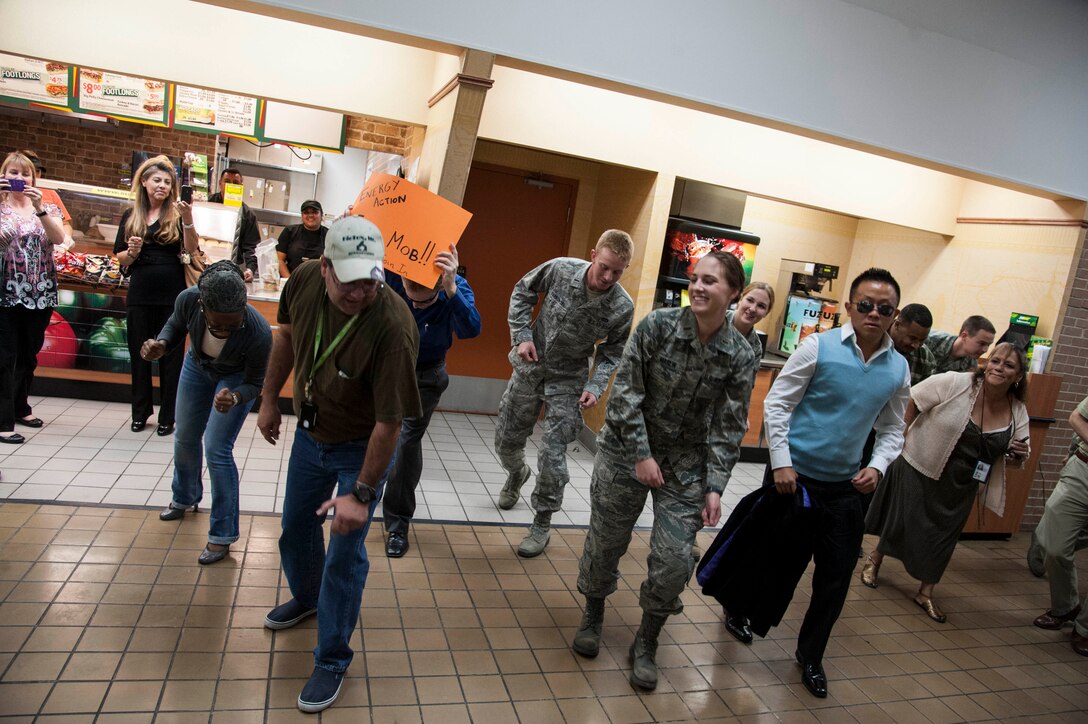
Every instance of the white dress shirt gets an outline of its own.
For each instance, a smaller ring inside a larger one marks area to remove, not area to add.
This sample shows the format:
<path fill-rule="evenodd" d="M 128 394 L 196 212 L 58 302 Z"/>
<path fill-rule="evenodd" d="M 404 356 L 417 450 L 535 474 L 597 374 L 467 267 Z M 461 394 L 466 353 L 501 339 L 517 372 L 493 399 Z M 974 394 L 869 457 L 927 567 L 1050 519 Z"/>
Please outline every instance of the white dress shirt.
<path fill-rule="evenodd" d="M 817 335 L 809 335 L 788 359 L 773 384 L 764 401 L 764 421 L 769 448 L 769 456 L 772 469 L 793 467 L 788 442 L 792 412 L 801 400 L 816 369 L 819 345 Z M 907 364 L 903 383 L 880 411 L 874 425 L 876 436 L 872 457 L 868 466 L 876 469 L 883 475 L 890 464 L 901 452 L 904 440 L 904 417 L 910 394 L 910 370 Z M 898 354 L 889 335 L 885 332 L 880 346 L 867 362 L 858 345 L 852 323 L 848 322 L 838 330 L 843 340 L 852 339 L 855 354 L 866 367 L 885 353 Z M 832 435 L 837 432 L 829 429 L 828 434 Z"/>

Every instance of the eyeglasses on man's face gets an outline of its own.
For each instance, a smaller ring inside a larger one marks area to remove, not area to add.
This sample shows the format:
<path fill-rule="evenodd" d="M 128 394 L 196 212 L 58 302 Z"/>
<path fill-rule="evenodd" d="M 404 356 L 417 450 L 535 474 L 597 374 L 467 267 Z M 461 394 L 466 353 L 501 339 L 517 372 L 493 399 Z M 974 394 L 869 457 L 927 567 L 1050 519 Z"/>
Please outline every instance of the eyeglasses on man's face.
<path fill-rule="evenodd" d="M 877 305 L 868 300 L 862 300 L 853 303 L 856 309 L 863 314 L 869 314 L 875 308 L 880 316 L 886 317 L 890 317 L 894 315 L 896 310 L 895 306 L 887 304 L 881 304 Z"/>

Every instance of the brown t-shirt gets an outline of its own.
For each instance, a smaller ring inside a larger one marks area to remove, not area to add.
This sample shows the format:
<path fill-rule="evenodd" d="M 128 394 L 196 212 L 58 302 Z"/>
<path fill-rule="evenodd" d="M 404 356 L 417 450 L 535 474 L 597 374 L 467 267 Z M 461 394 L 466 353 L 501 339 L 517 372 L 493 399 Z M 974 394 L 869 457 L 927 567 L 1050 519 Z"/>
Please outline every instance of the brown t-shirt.
<path fill-rule="evenodd" d="M 418 330 L 407 304 L 387 287 L 383 286 L 372 304 L 364 310 L 355 326 L 318 370 L 313 384 L 313 397 L 318 410 L 316 428 L 310 432 L 317 442 L 332 444 L 369 438 L 376 421 L 397 421 L 422 414 L 414 369 L 418 348 Z M 291 335 L 294 355 L 294 411 L 297 416 L 304 397 L 303 389 L 313 363 L 313 349 L 320 308 L 325 306 L 325 328 L 322 334 L 322 352 L 327 348 L 350 318 L 328 302 L 319 260 L 310 260 L 296 268 L 282 290 L 278 311 L 278 322 L 292 325 Z"/>

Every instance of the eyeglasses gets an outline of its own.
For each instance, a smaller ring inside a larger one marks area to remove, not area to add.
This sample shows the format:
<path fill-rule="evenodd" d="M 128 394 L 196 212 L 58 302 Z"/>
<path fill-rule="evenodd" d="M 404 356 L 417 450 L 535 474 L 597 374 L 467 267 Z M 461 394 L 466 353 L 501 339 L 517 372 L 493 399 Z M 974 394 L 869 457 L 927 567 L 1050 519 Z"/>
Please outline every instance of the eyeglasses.
<path fill-rule="evenodd" d="M 207 331 L 215 336 L 218 335 L 228 336 L 240 330 L 245 329 L 245 321 L 244 317 L 238 325 L 228 326 L 216 326 L 211 324 L 208 319 L 206 311 L 201 301 L 200 307 Z"/>
<path fill-rule="evenodd" d="M 869 314 L 875 308 L 880 316 L 887 317 L 893 316 L 896 310 L 893 305 L 885 304 L 876 305 L 872 302 L 868 300 L 862 300 L 854 303 L 854 305 L 859 312 L 863 314 Z"/>

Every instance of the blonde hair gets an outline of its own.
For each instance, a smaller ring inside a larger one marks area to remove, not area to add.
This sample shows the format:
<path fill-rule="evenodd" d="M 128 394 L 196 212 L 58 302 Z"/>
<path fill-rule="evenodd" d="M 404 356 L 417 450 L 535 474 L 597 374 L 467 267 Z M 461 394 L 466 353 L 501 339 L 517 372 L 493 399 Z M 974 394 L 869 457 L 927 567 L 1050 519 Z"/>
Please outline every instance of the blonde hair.
<path fill-rule="evenodd" d="M 6 174 L 7 170 L 14 166 L 18 167 L 21 171 L 30 173 L 32 178 L 32 185 L 36 185 L 38 177 L 37 170 L 32 161 L 26 156 L 19 152 L 11 152 L 5 158 L 0 168 L 0 175 Z M 1 192 L 2 202 L 7 203 L 10 197 L 10 192 Z"/>
<path fill-rule="evenodd" d="M 752 282 L 742 291 L 740 299 L 742 298 L 754 290 L 763 290 L 767 295 L 769 300 L 768 309 L 768 314 L 773 308 L 775 300 L 775 295 L 773 287 L 769 284 L 765 282 Z"/>
<path fill-rule="evenodd" d="M 596 244 L 595 250 L 599 252 L 602 248 L 607 248 L 628 263 L 632 260 L 634 246 L 633 241 L 627 232 L 615 229 L 610 229 L 603 233 Z"/>
<path fill-rule="evenodd" d="M 173 162 L 164 154 L 148 159 L 141 164 L 132 177 L 133 206 L 125 228 L 125 236 L 135 236 L 146 238 L 149 225 L 147 221 L 150 210 L 150 201 L 143 186 L 143 181 L 155 172 L 167 173 L 171 179 L 171 189 L 169 199 L 163 203 L 159 218 L 159 230 L 150 241 L 165 245 L 177 242 L 182 238 L 177 226 L 181 216 L 175 204 L 179 197 L 179 190 Z"/>

